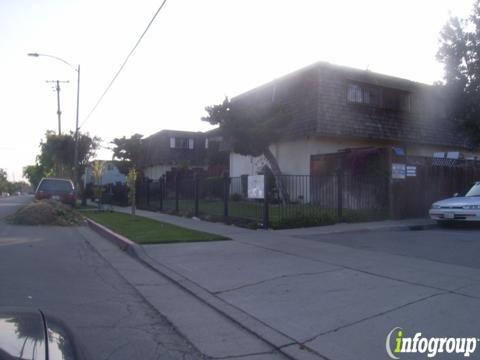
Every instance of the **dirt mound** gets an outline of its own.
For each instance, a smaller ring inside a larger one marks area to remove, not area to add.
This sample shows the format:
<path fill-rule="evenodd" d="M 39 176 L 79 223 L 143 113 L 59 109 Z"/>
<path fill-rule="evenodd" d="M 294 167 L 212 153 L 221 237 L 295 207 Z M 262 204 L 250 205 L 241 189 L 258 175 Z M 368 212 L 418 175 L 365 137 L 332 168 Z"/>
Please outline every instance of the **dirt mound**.
<path fill-rule="evenodd" d="M 11 215 L 6 219 L 11 223 L 21 225 L 51 225 L 70 226 L 80 224 L 84 219 L 72 208 L 59 202 L 51 200 L 42 200 L 40 201 L 35 201 L 18 210 L 15 214 Z"/>

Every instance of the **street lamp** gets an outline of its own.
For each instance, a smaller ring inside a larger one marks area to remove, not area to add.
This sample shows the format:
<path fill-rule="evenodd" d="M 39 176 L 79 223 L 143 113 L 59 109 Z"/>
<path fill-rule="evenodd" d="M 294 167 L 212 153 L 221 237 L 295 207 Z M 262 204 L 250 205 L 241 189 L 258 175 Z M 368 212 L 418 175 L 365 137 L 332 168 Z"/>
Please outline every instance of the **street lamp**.
<path fill-rule="evenodd" d="M 80 65 L 74 66 L 68 62 L 56 56 L 46 54 L 34 53 L 29 53 L 26 55 L 33 57 L 48 57 L 62 62 L 69 66 L 77 72 L 77 85 L 76 108 L 76 120 L 74 140 L 74 170 L 73 168 L 74 176 L 74 182 L 76 186 L 78 185 L 77 181 L 78 165 L 78 137 L 79 125 L 78 127 L 79 121 L 79 106 L 80 84 Z"/>

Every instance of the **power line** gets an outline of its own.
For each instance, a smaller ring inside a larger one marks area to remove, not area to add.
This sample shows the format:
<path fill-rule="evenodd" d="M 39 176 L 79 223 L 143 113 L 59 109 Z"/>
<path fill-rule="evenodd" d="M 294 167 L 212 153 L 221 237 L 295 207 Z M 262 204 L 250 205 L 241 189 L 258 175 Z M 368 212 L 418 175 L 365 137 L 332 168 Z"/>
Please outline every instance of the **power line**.
<path fill-rule="evenodd" d="M 166 3 L 167 0 L 164 0 L 151 19 L 144 31 L 141 35 L 132 49 L 126 57 L 119 69 L 114 76 L 110 82 L 107 86 L 105 90 L 99 98 L 92 109 L 88 114 L 85 119 L 79 127 L 80 129 L 90 117 L 96 109 L 107 93 L 127 63 L 129 59 L 136 49 L 145 35 L 148 31 L 150 27 L 153 23 L 155 19 Z"/>

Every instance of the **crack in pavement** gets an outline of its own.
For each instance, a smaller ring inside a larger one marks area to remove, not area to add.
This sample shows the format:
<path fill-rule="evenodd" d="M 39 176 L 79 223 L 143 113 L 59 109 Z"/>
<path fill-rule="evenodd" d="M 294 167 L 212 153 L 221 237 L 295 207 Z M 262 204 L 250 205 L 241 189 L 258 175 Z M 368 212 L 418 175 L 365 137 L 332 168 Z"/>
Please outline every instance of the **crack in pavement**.
<path fill-rule="evenodd" d="M 434 294 L 412 301 L 382 312 L 363 318 L 348 324 L 343 325 L 336 328 L 325 331 L 307 339 L 300 343 L 304 345 L 315 340 L 320 337 L 330 333 L 335 332 L 348 327 L 353 326 L 366 321 L 376 318 L 395 311 L 406 307 L 415 304 L 428 300 L 432 298 L 451 293 L 449 291 L 445 291 L 438 293 Z"/>
<path fill-rule="evenodd" d="M 434 290 L 441 291 L 451 291 L 451 290 L 434 286 L 406 280 L 402 279 L 395 278 L 387 275 L 384 275 L 361 269 L 346 265 L 318 259 L 311 257 L 295 254 L 285 251 L 250 243 L 240 240 L 234 240 L 241 243 L 280 253 L 286 255 L 294 256 L 299 258 L 317 262 L 322 264 L 326 264 L 332 266 L 340 267 L 344 269 L 355 271 L 365 274 L 386 279 L 403 283 L 422 287 L 427 288 Z M 471 281 L 476 281 L 470 278 L 465 278 Z"/>
<path fill-rule="evenodd" d="M 173 280 L 170 276 L 165 274 L 154 266 L 150 264 L 146 265 L 156 272 L 168 279 L 174 284 L 200 300 L 213 309 L 229 319 L 250 333 L 269 344 L 270 347 L 276 348 L 276 346 L 267 341 L 267 340 L 245 325 L 244 325 L 243 321 L 239 321 L 236 317 L 229 314 L 224 311 L 219 309 L 209 301 L 202 295 L 197 294 L 185 283 L 190 283 L 197 287 L 217 300 L 243 314 L 244 315 L 253 319 L 267 328 L 295 342 L 295 341 L 292 337 L 273 327 L 267 323 L 251 314 L 239 307 L 214 294 L 198 283 L 186 277 L 173 268 L 165 264 L 158 262 L 145 252 L 144 255 L 154 263 L 167 269 L 183 279 L 181 280 Z M 143 263 L 146 260 L 139 260 Z"/>
<path fill-rule="evenodd" d="M 285 278 L 305 276 L 310 276 L 339 271 L 343 269 L 340 267 L 336 267 L 338 268 L 314 272 L 308 272 L 291 274 L 287 274 L 281 275 L 251 283 L 228 289 L 212 292 L 212 294 L 216 295 L 220 295 L 226 293 L 238 290 L 245 288 L 254 286 L 272 281 Z"/>
<path fill-rule="evenodd" d="M 189 349 L 182 351 L 178 349 L 171 350 L 164 344 L 169 344 L 161 337 L 159 332 L 152 329 L 157 340 L 156 350 L 160 347 L 167 350 L 181 353 L 182 359 L 192 359 L 205 358 L 205 355 L 200 352 L 170 321 L 152 305 L 148 301 L 142 293 L 123 276 L 121 272 L 114 267 L 100 251 L 96 249 L 85 236 L 84 234 L 79 231 L 78 232 L 84 240 L 88 247 L 95 253 L 98 258 L 99 262 L 103 262 L 106 266 L 112 270 L 127 283 L 132 292 L 136 294 L 139 298 L 141 303 L 148 307 L 151 311 L 159 317 L 159 320 L 154 322 L 157 328 L 167 328 L 169 333 L 170 333 L 176 337 L 176 343 L 179 347 L 182 343 Z M 132 310 L 127 308 L 127 314 L 115 322 L 115 326 L 116 328 L 120 327 L 120 322 L 126 319 L 133 314 Z M 142 264 L 137 262 L 137 265 L 144 266 L 147 271 L 153 271 Z M 134 328 L 137 330 L 150 333 L 144 329 Z M 162 276 L 156 272 L 155 272 L 155 275 Z M 100 269 L 96 269 L 95 274 Z M 103 277 L 101 281 L 106 281 Z M 119 289 L 118 292 L 123 293 Z"/>
<path fill-rule="evenodd" d="M 227 359 L 241 359 L 249 356 L 264 355 L 272 354 L 276 354 L 279 352 L 272 350 L 274 351 L 264 352 L 248 353 L 240 355 L 236 355 L 221 357 L 210 357 L 210 359 L 220 360 Z"/>
<path fill-rule="evenodd" d="M 308 347 L 302 343 L 299 343 L 297 342 L 293 344 L 288 344 L 280 347 L 280 349 L 284 349 L 290 346 L 294 345 L 298 345 L 299 349 L 305 351 L 312 353 L 320 357 L 321 359 L 326 360 L 331 360 L 330 358 L 320 353 L 316 350 L 309 347 Z"/>

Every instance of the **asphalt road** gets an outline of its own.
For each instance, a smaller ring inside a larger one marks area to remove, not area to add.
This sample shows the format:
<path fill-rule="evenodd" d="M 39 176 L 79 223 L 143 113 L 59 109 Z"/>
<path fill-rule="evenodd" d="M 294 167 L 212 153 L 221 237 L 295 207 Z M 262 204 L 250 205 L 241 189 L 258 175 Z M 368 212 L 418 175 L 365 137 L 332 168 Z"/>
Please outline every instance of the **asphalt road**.
<path fill-rule="evenodd" d="M 198 359 L 200 355 L 190 344 L 173 329 L 166 319 L 145 302 L 141 295 L 122 278 L 86 241 L 75 227 L 33 227 L 8 225 L 0 219 L 0 306 L 18 306 L 42 309 L 46 313 L 60 318 L 69 326 L 90 359 Z M 0 200 L 1 217 L 13 211 L 29 199 L 19 198 L 9 198 Z"/>
<path fill-rule="evenodd" d="M 0 219 L 1 219 L 10 214 L 14 212 L 19 208 L 29 202 L 33 200 L 33 196 L 29 195 L 25 195 L 23 196 L 0 197 Z"/>
<path fill-rule="evenodd" d="M 368 232 L 321 235 L 312 235 L 302 236 L 302 238 L 311 239 L 326 242 L 358 249 L 362 249 L 375 252 L 386 253 L 430 260 L 443 263 L 452 264 L 476 268 L 480 268 L 480 226 L 464 225 L 459 224 L 452 227 L 413 231 L 390 231 Z"/>

